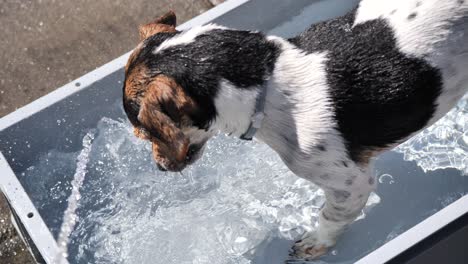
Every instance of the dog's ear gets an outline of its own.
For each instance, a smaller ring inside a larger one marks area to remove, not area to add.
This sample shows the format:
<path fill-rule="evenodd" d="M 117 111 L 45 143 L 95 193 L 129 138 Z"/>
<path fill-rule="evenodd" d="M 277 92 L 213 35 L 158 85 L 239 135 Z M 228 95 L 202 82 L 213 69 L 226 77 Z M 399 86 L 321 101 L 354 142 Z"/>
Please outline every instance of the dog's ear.
<path fill-rule="evenodd" d="M 176 31 L 175 26 L 176 28 L 176 17 L 175 13 L 171 10 L 162 16 L 158 18 L 152 22 L 148 23 L 149 24 L 141 25 L 139 28 L 140 41 L 141 41 L 149 37 L 158 33 L 165 32 L 174 32 Z"/>
<path fill-rule="evenodd" d="M 176 27 L 176 21 L 177 21 L 175 12 L 171 10 L 165 14 L 154 21 L 154 23 L 161 24 L 170 25 L 168 26 Z"/>
<path fill-rule="evenodd" d="M 186 156 L 188 148 L 189 142 L 188 138 L 183 134 L 180 128 L 182 123 L 186 121 L 185 111 L 193 106 L 193 102 L 190 97 L 186 96 L 182 89 L 173 79 L 163 76 L 158 76 L 149 84 L 142 100 L 138 119 L 145 129 L 148 130 L 149 134 L 156 137 L 150 140 L 157 146 L 156 150 L 161 151 L 161 153 L 152 153 L 156 156 L 160 155 L 173 160 L 182 161 Z M 155 150 L 153 145 L 153 151 Z"/>

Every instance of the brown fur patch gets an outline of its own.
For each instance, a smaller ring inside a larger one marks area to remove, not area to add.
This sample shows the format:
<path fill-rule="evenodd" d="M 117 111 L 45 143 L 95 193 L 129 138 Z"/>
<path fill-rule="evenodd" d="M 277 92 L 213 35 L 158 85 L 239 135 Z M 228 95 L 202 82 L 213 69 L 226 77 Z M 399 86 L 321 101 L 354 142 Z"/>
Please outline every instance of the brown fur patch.
<path fill-rule="evenodd" d="M 165 32 L 174 32 L 176 31 L 175 27 L 162 24 L 159 24 L 149 23 L 139 27 L 139 32 L 140 40 L 143 40 L 149 37 L 158 33 Z"/>
<path fill-rule="evenodd" d="M 138 117 L 141 127 L 137 127 L 134 132 L 137 137 L 151 141 L 153 145 L 153 155 L 157 162 L 165 167 L 169 170 L 178 170 L 185 166 L 185 161 L 190 141 L 183 133 L 181 129 L 193 125 L 189 115 L 198 108 L 196 104 L 191 97 L 187 95 L 182 87 L 175 82 L 175 80 L 167 76 L 161 75 L 151 78 L 147 76 L 145 67 L 136 67 L 127 78 L 126 87 L 124 95 L 127 99 L 137 102 L 140 106 L 140 111 Z"/>
<path fill-rule="evenodd" d="M 178 126 L 180 123 L 182 113 L 178 112 L 191 101 L 185 94 L 180 86 L 176 84 L 174 80 L 164 76 L 158 76 L 148 84 L 147 90 L 141 103 L 141 110 L 139 115 L 139 119 L 143 126 L 148 129 L 151 135 L 158 135 L 155 141 L 152 137 L 152 142 L 159 141 L 167 145 L 172 143 L 178 149 L 183 148 L 188 143 Z M 180 155 L 176 155 L 179 160 Z"/>
<path fill-rule="evenodd" d="M 140 40 L 143 40 L 149 37 L 158 33 L 165 32 L 174 32 L 177 30 L 175 29 L 176 23 L 176 16 L 174 12 L 170 11 L 158 18 L 154 21 L 144 25 L 139 26 L 139 30 Z"/>
<path fill-rule="evenodd" d="M 127 74 L 129 66 L 133 63 L 137 56 L 141 51 L 143 45 L 142 41 L 133 51 L 130 55 L 125 66 L 125 73 Z"/>
<path fill-rule="evenodd" d="M 148 85 L 150 81 L 148 73 L 149 71 L 145 65 L 141 64 L 136 66 L 126 77 L 125 84 L 125 88 L 124 95 L 126 98 L 136 102 L 139 104 L 142 97 L 144 97 Z"/>

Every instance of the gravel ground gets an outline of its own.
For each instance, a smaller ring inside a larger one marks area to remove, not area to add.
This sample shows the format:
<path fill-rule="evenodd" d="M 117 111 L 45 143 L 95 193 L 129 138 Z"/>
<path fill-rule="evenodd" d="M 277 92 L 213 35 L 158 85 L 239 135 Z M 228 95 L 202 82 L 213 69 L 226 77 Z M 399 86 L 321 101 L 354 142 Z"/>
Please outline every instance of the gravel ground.
<path fill-rule="evenodd" d="M 113 59 L 132 49 L 138 41 L 137 25 L 145 23 L 171 9 L 176 12 L 180 23 L 207 10 L 224 0 L 102 0 L 98 1 L 82 0 L 0 0 L 0 21 L 2 37 L 0 39 L 0 64 L 3 68 L 0 72 L 0 118 L 5 115 Z M 10 213 L 2 195 L 0 195 L 0 263 L 23 264 L 34 263 L 10 222 Z"/>

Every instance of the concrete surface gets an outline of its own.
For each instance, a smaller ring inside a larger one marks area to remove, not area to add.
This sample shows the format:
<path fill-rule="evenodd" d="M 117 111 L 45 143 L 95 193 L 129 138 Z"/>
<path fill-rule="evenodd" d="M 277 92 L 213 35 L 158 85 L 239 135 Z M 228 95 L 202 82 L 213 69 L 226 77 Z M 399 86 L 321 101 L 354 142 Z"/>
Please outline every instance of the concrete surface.
<path fill-rule="evenodd" d="M 1 27 L 0 50 L 0 117 L 40 97 L 132 49 L 138 42 L 138 25 L 145 23 L 171 9 L 175 11 L 180 24 L 223 1 L 217 0 L 102 0 L 98 1 L 86 0 L 0 0 L 0 23 Z M 2 195 L 0 195 L 0 263 L 34 263 L 9 221 L 10 215 Z"/>
<path fill-rule="evenodd" d="M 180 23 L 209 9 L 213 4 L 207 0 L 102 0 L 98 1 L 84 0 L 75 1 L 71 0 L 24 0 L 20 1 L 2 0 L 0 4 L 0 22 L 2 34 L 0 41 L 0 63 L 2 69 L 0 73 L 0 117 L 70 81 L 128 51 L 134 47 L 138 41 L 137 26 L 154 18 L 171 9 L 177 12 Z"/>
<path fill-rule="evenodd" d="M 16 231 L 14 227 L 10 221 L 9 209 L 6 203 L 4 196 L 0 193 L 0 263 L 10 264 L 18 263 L 25 264 L 30 263 L 34 263 L 34 259 L 30 255 L 28 250 L 21 239 L 16 233 Z"/>

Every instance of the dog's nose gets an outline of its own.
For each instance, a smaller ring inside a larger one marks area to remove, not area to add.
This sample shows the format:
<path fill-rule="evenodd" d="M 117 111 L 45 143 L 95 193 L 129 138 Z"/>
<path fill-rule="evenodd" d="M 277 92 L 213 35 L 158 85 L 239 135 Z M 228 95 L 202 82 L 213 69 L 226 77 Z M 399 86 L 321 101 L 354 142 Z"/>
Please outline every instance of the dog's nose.
<path fill-rule="evenodd" d="M 164 172 L 168 170 L 159 164 L 157 164 L 157 167 L 159 170 Z"/>

